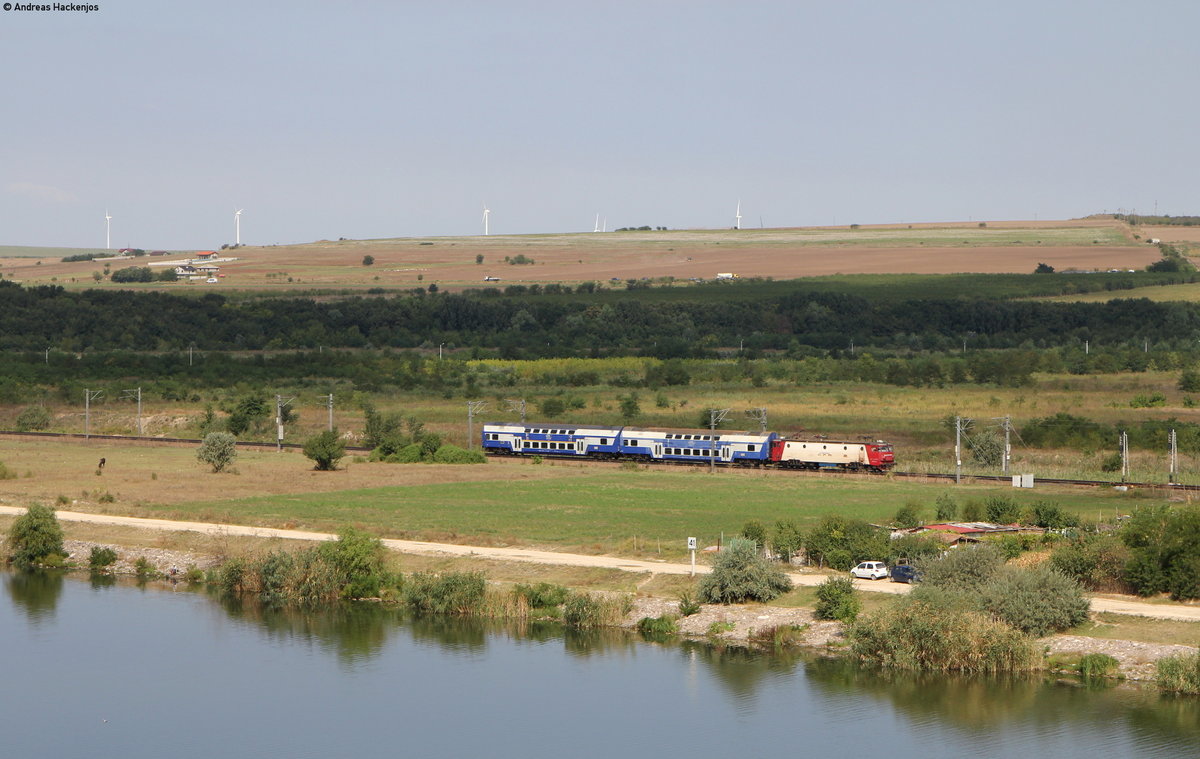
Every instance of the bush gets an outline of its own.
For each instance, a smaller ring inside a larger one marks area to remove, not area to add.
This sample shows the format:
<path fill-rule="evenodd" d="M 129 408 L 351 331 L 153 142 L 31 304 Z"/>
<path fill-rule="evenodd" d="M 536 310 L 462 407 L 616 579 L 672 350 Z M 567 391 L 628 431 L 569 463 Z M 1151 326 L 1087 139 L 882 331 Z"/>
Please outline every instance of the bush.
<path fill-rule="evenodd" d="M 913 501 L 909 501 L 902 506 L 896 513 L 893 519 L 893 525 L 900 529 L 910 529 L 920 526 L 922 522 L 921 518 L 922 508 L 920 503 Z"/>
<path fill-rule="evenodd" d="M 336 470 L 338 461 L 345 456 L 345 444 L 338 434 L 336 430 L 328 430 L 310 437 L 304 442 L 302 450 L 304 456 L 314 461 L 316 470 L 323 471 Z"/>
<path fill-rule="evenodd" d="M 816 618 L 826 620 L 835 620 L 853 623 L 861 609 L 861 602 L 850 578 L 846 577 L 831 577 L 818 586 L 816 592 L 817 601 L 814 612 Z"/>
<path fill-rule="evenodd" d="M 406 600 L 416 611 L 444 614 L 469 615 L 478 612 L 482 606 L 486 595 L 486 578 L 482 572 L 451 572 L 438 575 L 418 572 L 411 575 L 405 585 L 404 594 Z"/>
<path fill-rule="evenodd" d="M 432 459 L 434 463 L 443 464 L 481 464 L 486 463 L 486 456 L 479 450 L 467 450 L 452 444 L 446 444 L 439 447 L 433 455 Z"/>
<path fill-rule="evenodd" d="M 543 582 L 535 585 L 518 584 L 514 588 L 514 594 L 525 599 L 529 606 L 534 609 L 544 609 L 557 607 L 565 603 L 570 596 L 570 592 L 566 587 Z"/>
<path fill-rule="evenodd" d="M 1125 571 L 1131 557 L 1130 549 L 1118 538 L 1111 534 L 1090 534 L 1069 540 L 1055 547 L 1050 558 L 1050 564 L 1059 571 L 1076 580 L 1089 590 L 1103 592 L 1126 592 L 1128 587 L 1125 577 Z"/>
<path fill-rule="evenodd" d="M 51 416 L 48 410 L 43 406 L 29 406 L 20 413 L 16 419 L 16 429 L 19 431 L 34 431 L 45 430 L 50 426 L 51 420 Z"/>
<path fill-rule="evenodd" d="M 862 662 L 908 670 L 983 672 L 1016 672 L 1033 670 L 1040 665 L 1040 655 L 1031 639 L 1005 624 L 991 619 L 982 613 L 945 607 L 917 598 L 905 598 L 876 613 L 862 618 L 851 625 L 847 633 L 853 655 Z"/>
<path fill-rule="evenodd" d="M 1122 539 L 1134 554 L 1126 567 L 1125 578 L 1139 594 L 1148 595 L 1167 591 L 1175 601 L 1200 598 L 1200 508 L 1193 506 L 1176 509 L 1162 507 L 1137 509 L 1121 531 Z"/>
<path fill-rule="evenodd" d="M 958 517 L 958 506 L 954 498 L 947 493 L 940 493 L 935 502 L 936 518 L 939 522 L 945 522 L 952 521 Z"/>
<path fill-rule="evenodd" d="M 422 447 L 418 444 L 414 443 L 405 446 L 392 456 L 387 457 L 387 461 L 391 463 L 403 463 L 407 464 L 423 462 L 423 452 Z"/>
<path fill-rule="evenodd" d="M 841 570 L 848 570 L 860 561 L 875 560 L 887 553 L 888 545 L 888 536 L 864 521 L 831 514 L 823 518 L 805 537 L 804 546 L 808 563 L 822 565 Z"/>
<path fill-rule="evenodd" d="M 8 534 L 8 544 L 10 560 L 19 567 L 23 568 L 39 564 L 49 564 L 60 565 L 67 555 L 63 547 L 63 531 L 53 510 L 40 504 L 33 504 L 13 522 Z"/>
<path fill-rule="evenodd" d="M 116 562 L 118 557 L 116 551 L 109 547 L 93 546 L 89 555 L 89 568 L 93 571 L 100 571 L 112 565 Z"/>
<path fill-rule="evenodd" d="M 1035 502 L 1030 508 L 1029 522 L 1036 526 L 1051 530 L 1059 530 L 1070 527 L 1078 527 L 1080 521 L 1076 515 L 1065 511 L 1057 504 L 1044 501 Z"/>
<path fill-rule="evenodd" d="M 999 524 L 1011 524 L 1019 522 L 1021 517 L 1021 511 L 1019 505 L 1012 499 L 1001 496 L 993 496 L 985 499 L 985 512 L 987 521 Z"/>
<path fill-rule="evenodd" d="M 701 581 L 698 591 L 701 599 L 708 603 L 738 603 L 748 601 L 768 601 L 791 589 L 792 583 L 780 569 L 759 555 L 754 544 L 747 540 L 732 538 L 719 555 L 710 574 Z"/>
<path fill-rule="evenodd" d="M 779 520 L 772 531 L 771 536 L 771 548 L 780 560 L 786 563 L 790 563 L 794 554 L 798 553 L 802 549 L 804 535 L 792 520 Z"/>
<path fill-rule="evenodd" d="M 227 432 L 214 432 L 206 434 L 197 452 L 197 458 L 200 462 L 210 465 L 213 473 L 221 472 L 236 459 L 236 439 L 234 435 Z"/>
<path fill-rule="evenodd" d="M 639 620 L 636 625 L 636 630 L 644 636 L 653 637 L 662 637 L 677 634 L 678 630 L 677 619 L 674 615 L 665 615 L 658 617 L 644 617 Z"/>
<path fill-rule="evenodd" d="M 585 593 L 578 593 L 570 596 L 564 604 L 563 621 L 567 626 L 578 629 L 589 629 L 605 626 L 614 626 L 620 623 L 630 607 L 630 599 L 626 596 L 615 599 L 604 599 Z"/>
<path fill-rule="evenodd" d="M 134 564 L 135 575 L 141 580 L 145 580 L 157 578 L 160 574 L 150 561 L 144 557 L 139 557 Z"/>
<path fill-rule="evenodd" d="M 980 598 L 984 609 L 1013 627 L 1027 634 L 1040 637 L 1074 627 L 1087 620 L 1090 603 L 1084 596 L 1079 583 L 1051 567 L 1040 566 L 1028 569 L 1008 567 L 997 573 L 980 591 Z"/>
<path fill-rule="evenodd" d="M 1160 689 L 1172 692 L 1196 695 L 1200 693 L 1200 652 L 1191 654 L 1183 654 L 1164 658 L 1157 661 L 1155 679 L 1157 685 Z"/>
<path fill-rule="evenodd" d="M 1119 660 L 1109 655 L 1101 653 L 1091 653 L 1082 656 L 1078 664 L 1078 673 L 1086 678 L 1097 678 L 1108 677 L 1116 674 L 1119 668 Z"/>
<path fill-rule="evenodd" d="M 678 608 L 680 615 L 686 617 L 699 613 L 701 610 L 701 605 L 692 591 L 688 590 L 681 593 L 678 600 Z"/>
<path fill-rule="evenodd" d="M 752 520 L 745 523 L 741 532 L 742 537 L 755 543 L 758 548 L 765 548 L 767 541 L 767 531 L 765 526 L 758 520 Z"/>
<path fill-rule="evenodd" d="M 341 529 L 337 540 L 323 543 L 316 549 L 320 557 L 336 571 L 341 597 L 358 598 L 378 597 L 384 580 L 383 558 L 385 549 L 380 539 L 364 531 L 351 527 Z"/>
<path fill-rule="evenodd" d="M 1004 557 L 999 548 L 989 545 L 979 545 L 971 547 L 963 546 L 951 550 L 943 556 L 921 560 L 915 563 L 922 576 L 923 586 L 941 588 L 958 591 L 973 592 L 977 591 L 997 573 L 1004 562 Z"/>
<path fill-rule="evenodd" d="M 362 262 L 362 266 L 372 266 L 375 262 L 375 258 L 371 255 L 364 255 Z"/>

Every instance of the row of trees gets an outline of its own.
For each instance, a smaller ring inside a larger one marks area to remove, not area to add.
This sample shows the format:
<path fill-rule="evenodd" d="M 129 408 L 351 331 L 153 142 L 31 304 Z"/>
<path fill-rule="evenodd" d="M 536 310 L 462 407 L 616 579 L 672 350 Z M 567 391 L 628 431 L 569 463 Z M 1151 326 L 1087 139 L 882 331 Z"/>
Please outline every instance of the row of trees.
<path fill-rule="evenodd" d="M 234 302 L 212 292 L 199 297 L 124 291 L 67 292 L 57 287 L 24 288 L 7 282 L 0 283 L 0 350 L 44 350 L 48 344 L 71 350 L 141 349 L 146 350 L 182 349 L 192 344 L 204 349 L 253 350 L 328 346 L 357 347 L 377 346 L 418 347 L 436 335 L 439 341 L 495 349 L 505 356 L 559 356 L 633 353 L 675 358 L 709 354 L 719 346 L 742 342 L 757 350 L 787 350 L 795 344 L 823 351 L 844 350 L 849 346 L 952 352 L 968 334 L 973 348 L 998 348 L 1082 345 L 1084 340 L 1110 345 L 1173 345 L 1183 337 L 1200 333 L 1200 305 L 1127 299 L 1102 303 L 1057 303 L 959 298 L 876 302 L 857 295 L 803 291 L 761 296 L 752 291 L 727 296 L 665 299 L 632 297 L 610 302 L 582 298 L 482 297 L 466 293 L 318 301 L 308 298 L 263 298 Z"/>

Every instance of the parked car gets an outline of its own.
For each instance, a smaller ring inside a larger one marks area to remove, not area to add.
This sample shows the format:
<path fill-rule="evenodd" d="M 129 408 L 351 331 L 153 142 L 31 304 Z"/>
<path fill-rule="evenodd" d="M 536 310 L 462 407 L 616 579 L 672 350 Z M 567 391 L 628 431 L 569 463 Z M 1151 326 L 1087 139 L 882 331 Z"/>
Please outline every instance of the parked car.
<path fill-rule="evenodd" d="M 850 571 L 851 575 L 860 579 L 867 579 L 876 580 L 888 577 L 888 569 L 883 561 L 867 561 L 859 564 Z"/>
<path fill-rule="evenodd" d="M 910 564 L 903 564 L 894 566 L 890 570 L 890 578 L 892 582 L 899 582 L 912 583 L 919 582 L 921 578 L 920 574 L 914 566 Z"/>

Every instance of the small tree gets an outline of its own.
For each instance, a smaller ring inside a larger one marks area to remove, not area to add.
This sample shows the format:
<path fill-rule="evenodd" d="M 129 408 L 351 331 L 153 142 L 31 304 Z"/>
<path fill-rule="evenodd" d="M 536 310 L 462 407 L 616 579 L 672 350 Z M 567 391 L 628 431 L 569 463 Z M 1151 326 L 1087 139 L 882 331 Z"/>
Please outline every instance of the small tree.
<path fill-rule="evenodd" d="M 909 529 L 918 527 L 921 523 L 922 507 L 920 503 L 913 501 L 909 501 L 904 504 L 896 513 L 893 519 L 894 526 L 901 529 Z"/>
<path fill-rule="evenodd" d="M 791 589 L 792 582 L 777 566 L 758 555 L 755 545 L 750 541 L 736 538 L 729 541 L 718 557 L 710 574 L 704 578 L 699 587 L 699 594 L 702 600 L 708 603 L 738 603 L 746 601 L 768 601 Z"/>
<path fill-rule="evenodd" d="M 766 528 L 759 520 L 750 520 L 743 526 L 741 534 L 745 538 L 754 542 L 760 549 L 766 546 L 767 538 L 767 533 Z"/>
<path fill-rule="evenodd" d="M 53 510 L 40 504 L 30 505 L 26 512 L 15 520 L 8 534 L 8 541 L 11 561 L 19 567 L 26 567 L 51 561 L 55 558 L 65 559 L 67 555 L 63 547 L 63 531 Z"/>
<path fill-rule="evenodd" d="M 790 563 L 793 556 L 803 548 L 804 535 L 796 524 L 790 520 L 779 520 L 772 531 L 771 536 L 771 547 L 780 560 L 786 563 Z"/>
<path fill-rule="evenodd" d="M 328 430 L 308 438 L 304 443 L 302 451 L 305 456 L 315 462 L 315 469 L 322 471 L 336 470 L 338 461 L 345 455 L 345 444 L 335 430 Z"/>
<path fill-rule="evenodd" d="M 853 622 L 861 609 L 861 602 L 850 578 L 846 577 L 831 577 L 817 587 L 816 593 L 817 601 L 814 611 L 814 616 L 819 619 Z"/>
<path fill-rule="evenodd" d="M 641 411 L 638 395 L 636 391 L 631 391 L 628 395 L 620 397 L 620 412 L 623 419 L 628 421 L 633 419 L 640 415 Z"/>
<path fill-rule="evenodd" d="M 1038 637 L 1075 627 L 1087 619 L 1090 602 L 1085 598 L 1078 582 L 1052 567 L 1041 566 L 1029 569 L 1003 567 L 993 579 L 979 590 L 983 608 L 1000 619 L 1025 633 Z"/>
<path fill-rule="evenodd" d="M 1054 273 L 1056 269 L 1052 266 L 1044 263 L 1038 263 L 1034 271 L 1035 274 L 1043 274 Z"/>
<path fill-rule="evenodd" d="M 375 262 L 375 258 L 371 255 L 364 255 L 362 262 L 362 266 L 372 266 Z"/>
<path fill-rule="evenodd" d="M 16 420 L 16 426 L 18 431 L 26 431 L 45 430 L 50 426 L 51 418 L 50 414 L 45 407 L 40 405 L 27 407 L 18 416 Z"/>
<path fill-rule="evenodd" d="M 197 457 L 200 462 L 210 465 L 214 474 L 223 471 L 237 456 L 235 435 L 225 432 L 213 432 L 205 436 L 197 452 Z"/>
<path fill-rule="evenodd" d="M 482 254 L 477 254 L 475 257 L 475 263 L 478 265 L 483 263 L 484 261 L 484 255 Z"/>

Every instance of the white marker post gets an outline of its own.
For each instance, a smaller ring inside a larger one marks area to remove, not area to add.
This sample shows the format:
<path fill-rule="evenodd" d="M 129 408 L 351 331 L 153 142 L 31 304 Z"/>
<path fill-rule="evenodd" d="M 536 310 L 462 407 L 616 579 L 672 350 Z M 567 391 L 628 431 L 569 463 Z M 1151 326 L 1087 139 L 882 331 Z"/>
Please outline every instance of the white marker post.
<path fill-rule="evenodd" d="M 688 548 L 691 554 L 691 576 L 694 577 L 695 573 L 696 560 L 697 538 L 695 537 L 688 537 Z"/>

